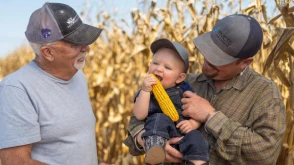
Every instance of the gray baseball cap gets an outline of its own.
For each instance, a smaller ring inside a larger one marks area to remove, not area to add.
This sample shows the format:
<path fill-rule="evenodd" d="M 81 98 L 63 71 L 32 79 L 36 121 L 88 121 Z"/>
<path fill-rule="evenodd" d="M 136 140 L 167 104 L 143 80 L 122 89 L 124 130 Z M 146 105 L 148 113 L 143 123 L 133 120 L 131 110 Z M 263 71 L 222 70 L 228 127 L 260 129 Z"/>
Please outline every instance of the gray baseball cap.
<path fill-rule="evenodd" d="M 102 30 L 102 29 L 91 26 L 83 23 L 79 16 L 77 14 L 75 10 L 69 6 L 65 4 L 57 3 L 52 3 L 46 2 L 42 7 L 34 11 L 31 16 L 25 34 L 29 42 L 42 44 L 47 43 L 53 42 L 61 40 L 75 44 L 80 45 L 89 45 L 95 41 L 99 36 Z"/>
<path fill-rule="evenodd" d="M 184 68 L 185 74 L 188 70 L 189 66 L 189 56 L 187 51 L 182 45 L 177 42 L 173 42 L 165 38 L 161 38 L 161 39 L 156 40 L 153 42 L 151 44 L 150 48 L 153 54 L 154 54 L 161 48 L 167 48 L 175 51 L 180 56 L 184 63 Z"/>
<path fill-rule="evenodd" d="M 228 64 L 235 61 L 239 59 L 243 59 L 251 57 L 255 55 L 259 50 L 261 46 L 263 39 L 263 35 L 261 27 L 259 23 L 253 18 L 247 15 L 238 14 L 234 14 L 225 17 L 217 22 L 214 27 L 212 31 L 205 33 L 195 38 L 193 41 L 195 45 L 206 59 L 207 60 L 214 65 L 219 66 Z"/>

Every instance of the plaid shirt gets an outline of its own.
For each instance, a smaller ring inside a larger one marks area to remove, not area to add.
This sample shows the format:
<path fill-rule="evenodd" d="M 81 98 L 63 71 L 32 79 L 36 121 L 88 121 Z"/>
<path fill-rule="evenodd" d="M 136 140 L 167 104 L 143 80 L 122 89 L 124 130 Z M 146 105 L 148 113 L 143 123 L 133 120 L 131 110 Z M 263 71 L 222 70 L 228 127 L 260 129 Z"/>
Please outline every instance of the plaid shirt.
<path fill-rule="evenodd" d="M 230 83 L 223 87 L 221 91 L 216 91 L 212 80 L 206 77 L 202 74 L 188 74 L 187 80 L 193 88 L 196 94 L 208 100 L 211 104 L 218 112 L 205 123 L 205 129 L 200 129 L 209 142 L 210 146 L 210 164 L 226 165 L 229 164 L 243 165 L 252 164 L 260 164 L 264 165 L 271 164 L 275 164 L 279 155 L 282 144 L 282 139 L 286 126 L 286 119 L 285 110 L 281 94 L 275 83 L 252 70 L 251 68 L 247 68 L 242 75 L 235 76 Z M 133 142 L 137 132 L 143 128 L 142 123 L 133 118 L 132 119 L 128 128 L 130 134 L 124 143 L 130 148 L 130 152 L 134 155 L 143 153 L 138 151 Z"/>

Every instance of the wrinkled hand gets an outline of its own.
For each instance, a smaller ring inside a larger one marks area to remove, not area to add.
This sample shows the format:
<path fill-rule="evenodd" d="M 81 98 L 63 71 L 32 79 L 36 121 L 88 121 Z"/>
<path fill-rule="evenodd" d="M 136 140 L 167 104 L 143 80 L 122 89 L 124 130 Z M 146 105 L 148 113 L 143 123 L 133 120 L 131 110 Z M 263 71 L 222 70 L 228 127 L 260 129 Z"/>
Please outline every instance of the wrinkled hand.
<path fill-rule="evenodd" d="M 180 129 L 181 133 L 187 134 L 188 133 L 193 130 L 193 128 L 192 123 L 188 120 L 184 120 L 180 122 L 175 126 Z"/>
<path fill-rule="evenodd" d="M 208 120 L 208 118 L 212 116 L 216 113 L 215 110 L 207 100 L 203 98 L 198 96 L 190 91 L 186 91 L 185 93 L 184 91 L 183 97 L 181 100 L 183 104 L 182 109 L 183 110 L 182 113 L 184 116 L 190 117 L 197 121 L 204 123 Z"/>
<path fill-rule="evenodd" d="M 165 148 L 166 156 L 166 162 L 173 163 L 181 163 L 182 161 L 182 157 L 183 157 L 182 153 L 177 150 L 171 146 L 171 144 L 175 144 L 180 141 L 183 137 L 174 137 L 176 138 L 172 138 L 166 142 Z"/>
<path fill-rule="evenodd" d="M 136 137 L 137 143 L 138 144 L 143 147 L 144 151 L 146 151 L 145 148 L 144 142 L 142 138 L 142 135 L 145 131 L 145 129 L 144 129 L 140 131 Z"/>
<path fill-rule="evenodd" d="M 170 145 L 171 144 L 175 144 L 180 141 L 183 137 L 174 137 L 176 138 L 172 138 L 166 142 L 165 148 L 166 156 L 166 162 L 175 163 L 181 163 L 182 161 L 182 153 L 181 153 Z M 137 141 L 137 142 L 139 145 L 144 147 L 144 143 L 141 137 L 145 130 L 141 130 L 136 137 Z M 100 164 L 98 165 L 102 165 L 104 164 Z M 146 152 L 145 148 L 144 149 Z M 106 163 L 105 165 L 107 165 Z"/>
<path fill-rule="evenodd" d="M 152 85 L 156 84 L 156 79 L 152 76 L 149 74 L 145 76 L 143 81 L 142 88 L 143 91 L 150 92 L 152 91 Z"/>

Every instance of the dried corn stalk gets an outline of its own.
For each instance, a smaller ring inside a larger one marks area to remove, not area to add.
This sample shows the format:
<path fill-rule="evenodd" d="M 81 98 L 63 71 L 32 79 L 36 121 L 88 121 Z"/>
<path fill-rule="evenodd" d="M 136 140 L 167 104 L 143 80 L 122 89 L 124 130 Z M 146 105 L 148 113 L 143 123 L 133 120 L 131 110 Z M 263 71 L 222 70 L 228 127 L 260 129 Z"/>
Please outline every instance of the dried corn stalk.
<path fill-rule="evenodd" d="M 140 2 L 137 9 L 130 10 L 131 22 L 125 19 L 117 20 L 114 16 L 103 11 L 96 14 L 97 22 L 97 26 L 104 29 L 101 36 L 92 46 L 87 58 L 87 63 L 84 69 L 88 82 L 89 88 L 89 93 L 94 112 L 97 119 L 96 128 L 98 152 L 98 156 L 100 161 L 112 163 L 119 165 L 143 164 L 143 157 L 133 157 L 128 152 L 128 148 L 121 142 L 126 138 L 127 134 L 126 129 L 132 112 L 134 96 L 141 85 L 141 79 L 147 71 L 152 55 L 149 49 L 151 42 L 160 37 L 168 38 L 179 42 L 188 49 L 190 56 L 190 66 L 189 71 L 194 72 L 200 72 L 203 61 L 202 57 L 195 47 L 192 41 L 194 37 L 211 30 L 216 21 L 227 15 L 235 13 L 246 13 L 257 19 L 261 23 L 264 34 L 264 42 L 261 50 L 258 55 L 254 57 L 254 62 L 252 66 L 255 70 L 274 80 L 280 88 L 287 108 L 287 129 L 284 137 L 283 148 L 277 164 L 281 164 L 291 165 L 293 162 L 293 99 L 293 94 L 294 90 L 293 83 L 293 46 L 292 37 L 288 38 L 287 35 L 292 35 L 290 28 L 294 22 L 292 13 L 294 8 L 289 6 L 289 3 L 276 0 L 279 10 L 277 16 L 267 15 L 267 13 L 275 13 L 275 11 L 269 11 L 268 4 L 274 2 L 268 1 L 264 3 L 260 0 L 252 0 L 250 4 L 246 7 L 241 7 L 246 1 L 235 0 L 225 1 L 187 0 L 167 0 L 164 6 L 159 6 L 157 1 L 144 0 Z M 0 79 L 9 73 L 16 70 L 30 61 L 34 56 L 31 50 L 26 46 L 16 50 L 4 59 L 0 59 Z M 94 6 L 86 3 L 86 8 L 82 13 L 82 18 L 91 19 L 88 8 Z M 287 25 L 289 32 L 282 31 Z M 280 39 L 283 33 L 288 34 L 282 39 Z M 279 26 L 281 30 L 275 28 Z M 270 21 L 266 20 L 271 17 Z"/>

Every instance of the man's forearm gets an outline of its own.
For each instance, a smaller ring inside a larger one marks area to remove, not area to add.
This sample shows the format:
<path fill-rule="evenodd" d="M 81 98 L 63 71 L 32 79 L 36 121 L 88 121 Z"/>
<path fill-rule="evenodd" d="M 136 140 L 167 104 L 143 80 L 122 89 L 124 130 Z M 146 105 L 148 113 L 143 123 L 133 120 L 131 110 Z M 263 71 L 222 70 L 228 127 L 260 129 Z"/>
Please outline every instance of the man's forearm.
<path fill-rule="evenodd" d="M 222 113 L 217 113 L 213 118 L 206 123 L 206 127 L 209 133 L 211 133 L 217 140 L 217 144 L 215 150 L 222 159 L 226 159 L 227 161 L 244 162 L 249 164 L 255 162 L 262 162 L 262 164 L 272 164 L 278 158 L 279 152 L 277 152 L 281 146 L 282 134 L 284 129 L 279 130 L 276 128 L 282 128 L 282 126 L 276 126 L 270 123 L 279 123 L 274 121 L 274 114 L 271 115 L 267 113 L 267 117 L 270 118 L 269 122 L 262 121 L 257 125 L 261 125 L 256 129 L 252 128 L 248 130 L 248 127 L 243 126 L 239 123 L 231 120 Z M 241 150 L 243 154 L 239 156 L 238 153 L 241 153 Z M 280 121 L 283 119 L 278 119 L 275 121 Z M 252 155 L 252 151 L 258 151 L 253 153 Z M 261 145 L 255 145 L 259 143 Z M 229 150 L 231 152 L 225 152 Z"/>
<path fill-rule="evenodd" d="M 46 164 L 32 159 L 31 156 L 32 143 L 27 145 L 20 146 L 7 148 L 3 149 L 0 149 L 0 158 L 2 165 L 44 165 Z"/>
<path fill-rule="evenodd" d="M 1 155 L 0 161 L 0 165 L 46 165 L 46 164 L 35 160 L 29 159 L 24 159 L 21 157 L 17 155 L 12 154 L 8 155 L 4 154 L 6 155 Z"/>

